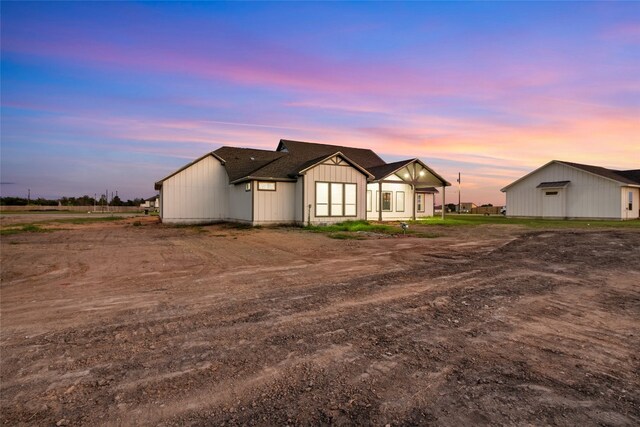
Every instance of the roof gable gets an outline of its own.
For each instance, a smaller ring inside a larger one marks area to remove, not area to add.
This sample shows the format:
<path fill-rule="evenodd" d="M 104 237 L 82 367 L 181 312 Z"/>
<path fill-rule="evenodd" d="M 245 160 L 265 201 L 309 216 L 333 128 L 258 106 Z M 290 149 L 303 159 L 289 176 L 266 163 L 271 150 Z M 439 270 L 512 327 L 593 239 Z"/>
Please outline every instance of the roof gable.
<path fill-rule="evenodd" d="M 514 185 L 540 170 L 541 170 L 554 163 L 563 165 L 580 170 L 610 180 L 623 184 L 636 186 L 640 184 L 640 179 L 636 180 L 634 178 L 640 178 L 640 170 L 618 171 L 596 166 L 556 160 L 553 160 L 525 175 L 501 189 L 500 191 L 504 192 L 509 188 Z"/>

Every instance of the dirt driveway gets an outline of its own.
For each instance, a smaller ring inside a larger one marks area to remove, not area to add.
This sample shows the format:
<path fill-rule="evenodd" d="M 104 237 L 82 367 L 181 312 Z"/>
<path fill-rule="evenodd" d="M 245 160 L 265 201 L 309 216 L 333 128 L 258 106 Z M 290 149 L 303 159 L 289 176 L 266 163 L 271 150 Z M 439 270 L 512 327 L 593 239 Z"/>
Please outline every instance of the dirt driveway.
<path fill-rule="evenodd" d="M 50 233 L 21 233 L 1 237 L 1 356 L 0 412 L 3 425 L 303 425 L 336 424 L 399 425 L 432 424 L 453 426 L 487 424 L 640 425 L 640 229 L 534 231 L 511 226 L 446 227 L 438 230 L 439 238 L 389 237 L 364 240 L 332 240 L 323 235 L 292 229 L 241 230 L 223 226 L 174 228 L 157 224 L 153 218 L 136 218 L 106 223 L 75 225 Z"/>

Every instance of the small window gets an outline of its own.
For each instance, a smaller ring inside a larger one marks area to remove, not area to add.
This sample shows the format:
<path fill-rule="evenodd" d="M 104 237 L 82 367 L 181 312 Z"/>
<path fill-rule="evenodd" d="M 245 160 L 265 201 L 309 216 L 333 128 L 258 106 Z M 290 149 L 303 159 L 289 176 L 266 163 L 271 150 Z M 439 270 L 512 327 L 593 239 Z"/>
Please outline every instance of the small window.
<path fill-rule="evenodd" d="M 258 190 L 261 191 L 276 191 L 276 183 L 274 182 L 258 182 Z"/>
<path fill-rule="evenodd" d="M 424 205 L 425 198 L 425 194 L 421 193 L 416 194 L 416 198 L 417 212 L 425 212 L 425 203 Z"/>
<path fill-rule="evenodd" d="M 382 194 L 382 211 L 391 211 L 392 209 L 392 192 L 387 192 L 383 191 Z"/>
<path fill-rule="evenodd" d="M 396 192 L 396 211 L 399 212 L 404 212 L 405 210 L 405 193 L 403 192 Z"/>
<path fill-rule="evenodd" d="M 367 202 L 366 200 L 367 206 L 367 212 L 371 212 L 372 210 L 372 192 L 373 191 L 369 190 L 367 192 Z"/>
<path fill-rule="evenodd" d="M 245 182 L 245 191 L 251 191 L 251 182 L 247 182 L 246 184 Z"/>
<path fill-rule="evenodd" d="M 544 195 L 549 196 L 554 196 L 558 194 L 558 191 L 549 191 L 544 193 L 546 194 Z"/>
<path fill-rule="evenodd" d="M 629 191 L 631 192 L 628 192 L 628 210 L 631 211 L 633 210 L 633 192 Z"/>

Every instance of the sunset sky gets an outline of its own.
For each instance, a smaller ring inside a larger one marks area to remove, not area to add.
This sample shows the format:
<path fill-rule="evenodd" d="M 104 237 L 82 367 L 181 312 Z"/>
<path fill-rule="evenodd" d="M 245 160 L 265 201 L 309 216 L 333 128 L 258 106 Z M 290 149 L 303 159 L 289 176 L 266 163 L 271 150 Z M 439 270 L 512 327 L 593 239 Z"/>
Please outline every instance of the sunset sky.
<path fill-rule="evenodd" d="M 222 145 L 275 149 L 280 138 L 371 148 L 388 161 L 418 157 L 452 182 L 462 172 L 462 202 L 502 204 L 501 187 L 550 160 L 557 159 L 621 169 L 640 169 L 640 3 L 505 3 L 247 3 L 23 3 L 3 2 L 1 16 L 1 169 L 2 195 L 45 197 L 77 196 L 117 190 L 122 199 L 155 195 L 153 183 L 184 164 Z M 457 201 L 457 188 L 446 191 L 450 202 Z"/>

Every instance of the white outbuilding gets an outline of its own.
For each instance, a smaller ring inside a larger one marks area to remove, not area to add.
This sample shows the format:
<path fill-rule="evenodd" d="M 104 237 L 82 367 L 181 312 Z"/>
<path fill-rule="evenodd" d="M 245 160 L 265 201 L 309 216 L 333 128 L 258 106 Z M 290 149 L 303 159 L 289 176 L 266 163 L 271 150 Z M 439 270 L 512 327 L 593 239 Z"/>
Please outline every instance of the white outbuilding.
<path fill-rule="evenodd" d="M 562 219 L 602 219 L 619 220 L 638 219 L 640 215 L 640 169 L 630 170 L 614 170 L 596 166 L 553 160 L 501 189 L 506 194 L 507 216 L 514 217 L 528 217 Z"/>

